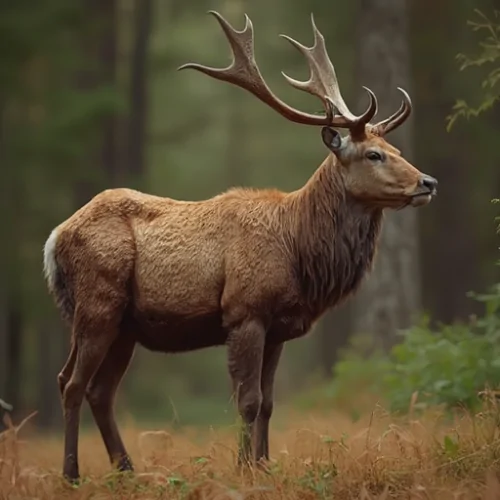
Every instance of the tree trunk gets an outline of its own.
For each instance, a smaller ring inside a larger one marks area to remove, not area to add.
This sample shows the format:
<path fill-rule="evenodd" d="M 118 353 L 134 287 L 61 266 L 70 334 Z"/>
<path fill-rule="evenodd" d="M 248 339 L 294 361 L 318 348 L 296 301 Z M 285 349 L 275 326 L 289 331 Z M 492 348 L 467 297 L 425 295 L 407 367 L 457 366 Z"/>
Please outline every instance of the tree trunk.
<path fill-rule="evenodd" d="M 0 398 L 5 397 L 7 388 L 7 365 L 8 361 L 7 352 L 7 342 L 8 338 L 7 331 L 7 299 L 9 278 L 7 269 L 9 261 L 9 250 L 4 247 L 7 245 L 2 245 L 0 271 Z M 3 98 L 0 96 L 0 163 L 5 166 L 4 137 L 4 105 Z M 3 181 L 0 185 L 0 209 L 2 214 L 7 214 L 10 210 L 7 195 L 9 187 L 4 175 Z M 0 223 L 0 241 L 9 241 L 8 228 L 8 218 L 3 217 Z"/>
<path fill-rule="evenodd" d="M 81 37 L 82 57 L 82 69 L 75 74 L 75 85 L 83 93 L 95 91 L 102 87 L 108 86 L 113 87 L 116 83 L 117 47 L 117 0 L 86 0 L 86 6 L 85 21 Z M 100 130 L 96 143 L 88 145 L 87 172 L 89 168 L 91 173 L 75 183 L 75 194 L 77 209 L 85 204 L 103 188 L 109 188 L 116 184 L 117 172 L 117 157 L 116 140 L 117 130 L 116 117 L 113 112 L 101 118 L 97 124 Z"/>
<path fill-rule="evenodd" d="M 101 31 L 101 40 L 99 48 L 100 52 L 99 58 L 101 63 L 99 70 L 100 75 L 99 79 L 102 80 L 102 84 L 112 86 L 116 84 L 117 61 L 117 0 L 100 0 L 98 13 L 103 24 Z M 115 114 L 111 114 L 102 121 L 103 133 L 101 148 L 101 163 L 104 171 L 107 172 L 107 182 L 112 186 L 116 186 L 118 175 L 117 148 L 117 122 Z"/>
<path fill-rule="evenodd" d="M 0 286 L 0 398 L 6 397 L 7 383 L 7 365 L 8 361 L 7 350 L 7 343 L 8 339 L 7 330 L 7 315 L 6 292 L 3 280 Z"/>
<path fill-rule="evenodd" d="M 151 31 L 152 17 L 152 0 L 136 0 L 134 11 L 134 39 L 131 58 L 131 68 L 130 95 L 129 99 L 130 111 L 128 119 L 127 136 L 126 142 L 127 146 L 126 168 L 125 177 L 137 185 L 141 182 L 146 168 L 146 145 L 148 117 L 148 50 Z"/>
<path fill-rule="evenodd" d="M 21 237 L 19 233 L 22 229 L 16 223 L 18 215 L 9 214 L 19 214 L 23 198 L 20 194 L 18 172 L 14 167 L 7 151 L 9 125 L 7 119 L 7 101 L 0 95 L 0 162 L 4 168 L 0 185 L 0 210 L 2 214 L 8 214 L 0 224 L 0 241 L 9 243 L 2 246 L 0 254 L 0 398 L 13 405 L 15 412 L 20 410 L 20 406 L 24 400 L 21 394 L 22 384 L 22 353 L 23 320 L 19 297 L 19 279 Z"/>
<path fill-rule="evenodd" d="M 318 338 L 317 342 L 318 352 L 317 358 L 320 365 L 322 375 L 326 378 L 331 378 L 334 365 L 339 361 L 340 353 L 340 349 L 346 347 L 351 333 L 351 326 L 352 322 L 351 313 L 351 302 L 346 302 L 341 306 L 328 312 L 321 320 L 319 327 Z"/>
<path fill-rule="evenodd" d="M 480 311 L 479 306 L 465 295 L 470 290 L 477 290 L 480 285 L 480 274 L 478 267 L 480 260 L 480 235 L 474 211 L 475 207 L 471 191 L 476 171 L 469 166 L 477 162 L 477 151 L 468 138 L 468 125 L 457 124 L 450 133 L 446 131 L 446 116 L 450 114 L 457 94 L 456 79 L 461 78 L 455 57 L 460 47 L 467 43 L 466 20 L 473 11 L 452 0 L 437 2 L 430 0 L 423 0 L 414 3 L 411 12 L 413 44 L 417 60 L 426 61 L 421 70 L 415 73 L 415 101 L 417 110 L 415 142 L 424 146 L 415 151 L 419 167 L 433 169 L 427 173 L 446 183 L 446 187 L 440 190 L 429 211 L 422 211 L 421 223 L 424 242 L 421 249 L 423 288 L 425 292 L 425 307 L 435 321 L 448 323 L 458 319 L 466 319 L 469 314 Z M 442 43 L 444 32 L 454 44 Z M 431 23 L 422 31 L 429 19 L 439 19 L 439 23 Z M 455 17 L 445 14 L 454 9 Z M 426 57 L 432 47 L 432 58 Z M 451 247 L 449 242 L 460 242 Z"/>
<path fill-rule="evenodd" d="M 353 333 L 369 333 L 375 336 L 377 344 L 387 350 L 396 340 L 395 334 L 399 328 L 408 327 L 420 306 L 420 290 L 417 213 L 415 209 L 408 208 L 399 212 L 387 211 L 373 272 L 364 284 L 354 302 Z M 410 57 L 407 36 L 408 0 L 361 0 L 358 16 L 357 84 L 370 87 L 376 94 L 379 104 L 378 117 L 387 117 L 400 106 L 401 94 L 396 90 L 399 85 L 411 94 L 410 77 Z M 406 159 L 412 162 L 412 118 L 390 135 L 389 141 L 401 150 Z M 366 94 L 363 90 L 363 104 L 366 102 Z"/>
<path fill-rule="evenodd" d="M 61 333 L 57 331 L 55 325 L 46 322 L 37 329 L 37 336 L 39 341 L 39 345 L 37 358 L 38 362 L 38 393 L 37 408 L 38 410 L 37 423 L 38 428 L 49 430 L 54 428 L 60 424 L 61 420 L 59 393 L 55 382 L 57 378 L 57 373 L 61 369 L 64 362 L 60 364 L 61 352 L 62 350 L 53 339 L 62 338 Z"/>

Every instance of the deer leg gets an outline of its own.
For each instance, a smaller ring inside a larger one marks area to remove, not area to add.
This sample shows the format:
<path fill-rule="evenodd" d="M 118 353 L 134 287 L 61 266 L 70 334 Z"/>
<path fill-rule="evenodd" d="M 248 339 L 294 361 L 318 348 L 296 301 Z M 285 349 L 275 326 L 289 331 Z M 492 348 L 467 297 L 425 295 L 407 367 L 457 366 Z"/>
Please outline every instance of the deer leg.
<path fill-rule="evenodd" d="M 77 349 L 76 342 L 72 338 L 70 352 L 67 360 L 57 378 L 61 399 L 62 400 L 64 392 L 66 385 L 69 380 L 73 370 L 76 361 Z"/>
<path fill-rule="evenodd" d="M 72 374 L 64 389 L 63 400 L 65 430 L 63 475 L 71 482 L 76 482 L 79 477 L 78 454 L 78 442 L 80 415 L 80 410 L 88 383 L 105 357 L 108 350 L 118 333 L 118 323 L 115 310 L 109 310 L 113 302 L 109 304 L 100 304 L 100 308 L 93 312 L 81 311 L 77 306 L 73 327 L 73 338 L 76 345 L 76 356 Z"/>
<path fill-rule="evenodd" d="M 92 411 L 94 419 L 99 429 L 111 463 L 116 465 L 118 471 L 133 471 L 133 466 L 121 438 L 115 419 L 113 406 L 116 392 L 133 356 L 135 345 L 135 340 L 130 334 L 120 334 L 112 344 L 103 361 L 87 387 L 86 396 Z"/>
<path fill-rule="evenodd" d="M 277 344 L 266 344 L 264 349 L 261 379 L 262 402 L 259 415 L 256 424 L 256 460 L 269 460 L 269 424 L 273 410 L 273 403 L 274 383 L 275 375 L 283 348 L 284 344 L 281 343 Z"/>
<path fill-rule="evenodd" d="M 262 360 L 265 340 L 265 329 L 259 321 L 246 321 L 238 328 L 232 331 L 228 339 L 228 359 L 229 371 L 231 376 L 236 397 L 238 410 L 242 420 L 242 426 L 238 450 L 238 465 L 250 464 L 252 447 L 251 442 L 254 424 L 259 412 L 262 398 L 260 384 Z"/>

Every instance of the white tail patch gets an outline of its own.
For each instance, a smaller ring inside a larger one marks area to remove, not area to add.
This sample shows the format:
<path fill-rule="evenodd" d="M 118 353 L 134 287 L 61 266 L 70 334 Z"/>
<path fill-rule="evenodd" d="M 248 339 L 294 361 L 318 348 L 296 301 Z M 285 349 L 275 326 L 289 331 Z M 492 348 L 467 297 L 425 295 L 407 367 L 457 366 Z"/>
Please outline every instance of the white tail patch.
<path fill-rule="evenodd" d="M 55 257 L 55 253 L 58 233 L 56 227 L 51 233 L 44 246 L 44 273 L 50 290 L 53 292 L 55 284 L 55 278 L 57 269 L 57 265 Z"/>

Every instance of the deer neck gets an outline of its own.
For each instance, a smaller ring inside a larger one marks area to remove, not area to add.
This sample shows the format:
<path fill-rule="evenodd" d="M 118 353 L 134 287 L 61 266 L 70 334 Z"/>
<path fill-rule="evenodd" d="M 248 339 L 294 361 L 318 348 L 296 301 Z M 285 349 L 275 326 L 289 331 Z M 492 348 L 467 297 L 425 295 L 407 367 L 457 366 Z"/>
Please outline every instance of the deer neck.
<path fill-rule="evenodd" d="M 291 251 L 294 269 L 301 288 L 304 301 L 313 316 L 318 316 L 331 307 L 345 299 L 357 289 L 365 275 L 371 269 L 381 226 L 382 210 L 369 209 L 351 197 L 346 191 L 339 163 L 334 156 L 330 155 L 317 170 L 303 188 L 291 194 L 292 205 L 290 231 Z"/>

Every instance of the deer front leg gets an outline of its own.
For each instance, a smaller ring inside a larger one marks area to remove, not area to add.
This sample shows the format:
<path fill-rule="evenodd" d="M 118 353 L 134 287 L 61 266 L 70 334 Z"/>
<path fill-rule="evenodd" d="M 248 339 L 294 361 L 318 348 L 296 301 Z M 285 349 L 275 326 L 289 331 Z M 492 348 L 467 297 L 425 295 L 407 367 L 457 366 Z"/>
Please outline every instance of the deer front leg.
<path fill-rule="evenodd" d="M 240 433 L 240 438 L 238 452 L 238 465 L 250 464 L 252 452 L 252 438 L 254 425 L 259 413 L 262 399 L 261 388 L 261 375 L 265 338 L 265 330 L 261 322 L 254 320 L 246 320 L 240 326 L 233 329 L 227 341 L 228 351 L 228 363 L 230 375 L 232 379 L 238 410 L 242 420 L 242 429 Z"/>
<path fill-rule="evenodd" d="M 284 344 L 279 342 L 278 344 L 266 344 L 264 349 L 261 379 L 262 402 L 256 425 L 256 461 L 269 460 L 269 424 L 273 411 L 274 381 L 276 372 Z"/>

